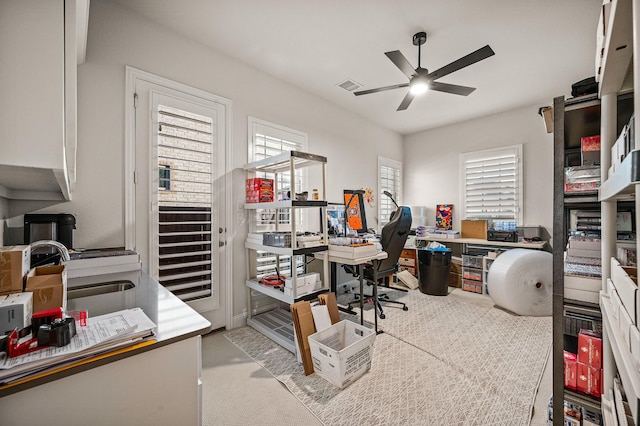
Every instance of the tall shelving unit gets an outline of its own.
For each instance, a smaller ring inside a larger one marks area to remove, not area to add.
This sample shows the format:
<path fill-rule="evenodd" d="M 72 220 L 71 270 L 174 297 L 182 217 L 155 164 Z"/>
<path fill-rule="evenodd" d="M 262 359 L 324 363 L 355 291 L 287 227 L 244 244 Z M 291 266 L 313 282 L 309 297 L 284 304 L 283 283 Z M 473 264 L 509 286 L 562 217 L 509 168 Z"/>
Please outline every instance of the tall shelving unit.
<path fill-rule="evenodd" d="M 600 102 L 596 95 L 589 95 L 566 100 L 562 97 L 554 98 L 554 207 L 553 238 L 553 377 L 554 413 L 563 413 L 563 401 L 569 401 L 599 413 L 602 409 L 597 399 L 564 388 L 564 350 L 570 350 L 572 345 L 577 345 L 577 332 L 571 327 L 567 327 L 565 322 L 577 317 L 584 319 L 584 324 L 601 324 L 601 316 L 599 305 L 586 302 L 566 299 L 564 294 L 565 260 L 564 252 L 568 241 L 570 226 L 570 215 L 572 211 L 600 211 L 600 206 L 598 200 L 597 191 L 574 193 L 565 193 L 565 167 L 580 165 L 580 145 L 581 137 L 600 134 Z M 554 416 L 554 424 L 563 425 L 563 416 Z"/>
<path fill-rule="evenodd" d="M 272 209 L 276 210 L 275 230 L 280 231 L 280 212 L 285 210 L 289 212 L 290 222 L 287 231 L 291 242 L 290 247 L 277 247 L 249 241 L 245 242 L 247 270 L 247 291 L 248 313 L 247 324 L 290 351 L 295 353 L 294 333 L 291 313 L 286 308 L 295 301 L 312 299 L 329 290 L 329 278 L 328 256 L 324 256 L 323 265 L 323 288 L 301 296 L 297 294 L 298 269 L 295 260 L 297 256 L 306 256 L 328 250 L 327 226 L 323 226 L 322 245 L 298 249 L 297 238 L 298 225 L 297 220 L 297 211 L 301 209 L 320 209 L 320 218 L 326 217 L 326 165 L 327 161 L 326 157 L 297 151 L 292 151 L 244 165 L 244 169 L 248 174 L 269 173 L 274 175 L 274 189 L 278 188 L 282 174 L 288 172 L 292 178 L 296 175 L 296 170 L 309 167 L 321 167 L 322 189 L 317 200 L 277 200 L 272 202 L 254 203 L 245 203 L 245 209 L 254 211 L 260 209 Z M 281 288 L 261 284 L 257 278 L 256 270 L 251 265 L 251 258 L 258 251 L 267 252 L 275 256 L 277 264 L 280 256 L 289 256 L 291 260 L 291 278 L 294 282 L 291 295 L 287 295 Z M 253 298 L 253 290 L 276 300 L 276 308 L 264 312 L 254 313 Z"/>
<path fill-rule="evenodd" d="M 615 219 L 619 201 L 632 199 L 635 204 L 636 224 L 640 215 L 640 184 L 640 151 L 634 150 L 625 157 L 621 164 L 617 164 L 612 173 L 603 174 L 603 182 L 600 189 L 599 198 L 602 204 L 602 226 L 603 284 L 600 299 L 603 318 L 603 395 L 602 399 L 605 419 L 612 423 L 616 415 L 612 407 L 615 399 L 614 380 L 617 373 L 620 377 L 621 383 L 630 406 L 634 423 L 638 424 L 640 420 L 640 371 L 636 363 L 637 355 L 632 355 L 630 345 L 614 315 L 612 299 L 607 281 L 611 279 L 612 273 L 610 262 L 615 255 L 616 236 L 615 227 Z M 616 0 L 611 3 L 608 22 L 605 23 L 606 33 L 599 94 L 602 101 L 601 161 L 603 170 L 608 170 L 612 163 L 609 153 L 618 136 L 616 125 L 620 113 L 614 100 L 620 92 L 626 89 L 632 75 L 631 91 L 640 86 L 639 47 L 637 41 L 640 34 L 640 0 Z M 634 96 L 633 111 L 640 111 L 640 97 Z M 640 124 L 636 118 L 633 131 L 637 142 Z M 636 253 L 640 246 L 636 237 Z"/>
<path fill-rule="evenodd" d="M 633 88 L 640 87 L 639 46 L 633 42 L 640 34 L 640 0 L 614 0 L 603 5 L 603 21 L 604 35 L 598 97 L 592 101 L 600 110 L 599 116 L 601 143 L 601 184 L 598 194 L 601 220 L 602 279 L 598 310 L 602 319 L 603 351 L 603 378 L 602 395 L 599 407 L 603 415 L 605 426 L 619 424 L 614 408 L 616 375 L 620 376 L 620 381 L 630 405 L 634 424 L 638 424 L 640 419 L 640 369 L 631 352 L 629 342 L 625 337 L 614 314 L 610 296 L 608 282 L 611 278 L 611 258 L 616 256 L 617 231 L 616 227 L 617 211 L 622 201 L 633 206 L 636 213 L 636 224 L 640 223 L 640 212 L 638 205 L 640 198 L 640 151 L 631 151 L 621 164 L 616 164 L 615 169 L 609 169 L 612 163 L 611 150 L 622 128 L 634 111 L 640 111 L 640 98 L 633 96 Z M 564 316 L 567 306 L 564 298 L 563 265 L 563 253 L 566 240 L 566 199 L 563 193 L 563 170 L 565 154 L 566 112 L 575 106 L 568 106 L 561 97 L 554 100 L 554 249 L 553 269 L 554 275 L 553 307 L 554 323 L 553 383 L 554 404 L 554 425 L 563 425 L 563 400 L 591 407 L 593 401 L 565 390 L 563 376 L 563 337 Z M 635 120 L 633 132 L 638 135 L 640 124 Z M 590 198 L 578 201 L 591 204 Z M 640 248 L 636 237 L 636 249 Z"/>

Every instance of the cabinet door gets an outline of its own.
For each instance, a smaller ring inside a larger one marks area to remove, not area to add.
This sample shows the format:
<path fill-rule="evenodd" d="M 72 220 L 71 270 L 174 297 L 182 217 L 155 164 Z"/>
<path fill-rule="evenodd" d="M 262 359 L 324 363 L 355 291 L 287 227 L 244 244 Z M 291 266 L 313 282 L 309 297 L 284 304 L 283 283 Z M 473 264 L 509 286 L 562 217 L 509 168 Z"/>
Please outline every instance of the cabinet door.
<path fill-rule="evenodd" d="M 0 56 L 3 62 L 0 70 L 0 149 L 3 153 L 2 164 L 9 165 L 64 170 L 64 0 L 41 1 L 37 0 L 3 0 L 0 4 Z"/>

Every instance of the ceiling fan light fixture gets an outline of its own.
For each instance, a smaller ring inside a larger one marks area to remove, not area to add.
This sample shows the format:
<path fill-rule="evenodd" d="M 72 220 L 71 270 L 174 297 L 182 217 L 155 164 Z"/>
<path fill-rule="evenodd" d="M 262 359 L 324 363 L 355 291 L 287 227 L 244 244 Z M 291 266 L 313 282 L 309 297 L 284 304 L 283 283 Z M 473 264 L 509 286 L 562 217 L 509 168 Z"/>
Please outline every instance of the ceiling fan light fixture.
<path fill-rule="evenodd" d="M 426 78 L 416 77 L 414 77 L 410 85 L 410 93 L 415 96 L 420 95 L 428 91 L 429 87 L 428 82 Z"/>

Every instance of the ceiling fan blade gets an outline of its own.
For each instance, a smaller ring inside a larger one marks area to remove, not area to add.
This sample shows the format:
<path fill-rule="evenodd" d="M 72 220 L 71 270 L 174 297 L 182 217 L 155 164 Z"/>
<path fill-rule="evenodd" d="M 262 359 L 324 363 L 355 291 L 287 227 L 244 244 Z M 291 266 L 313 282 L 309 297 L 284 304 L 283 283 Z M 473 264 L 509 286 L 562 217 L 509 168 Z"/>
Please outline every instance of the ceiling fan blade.
<path fill-rule="evenodd" d="M 409 90 L 406 95 L 397 109 L 397 111 L 406 110 L 411 103 L 415 96 Z"/>
<path fill-rule="evenodd" d="M 429 86 L 430 90 L 434 90 L 449 93 L 458 95 L 467 96 L 477 89 L 476 88 L 464 86 L 450 84 L 439 82 L 431 82 Z"/>
<path fill-rule="evenodd" d="M 463 68 L 494 55 L 495 53 L 488 44 L 482 48 L 475 51 L 433 72 L 429 73 L 427 77 L 431 80 L 437 79 Z"/>
<path fill-rule="evenodd" d="M 372 89 L 355 92 L 354 93 L 355 96 L 363 95 L 380 92 L 399 88 L 408 87 L 410 83 L 404 83 L 402 84 L 388 86 Z"/>
<path fill-rule="evenodd" d="M 402 53 L 398 50 L 394 51 L 384 53 L 409 79 L 411 79 L 416 72 L 414 68 Z"/>

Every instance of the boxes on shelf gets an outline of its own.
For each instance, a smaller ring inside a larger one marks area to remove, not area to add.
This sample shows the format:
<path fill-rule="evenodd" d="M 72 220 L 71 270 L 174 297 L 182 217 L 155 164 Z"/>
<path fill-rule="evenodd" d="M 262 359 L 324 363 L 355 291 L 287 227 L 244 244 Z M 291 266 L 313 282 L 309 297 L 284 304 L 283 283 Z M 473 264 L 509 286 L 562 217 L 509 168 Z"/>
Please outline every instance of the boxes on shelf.
<path fill-rule="evenodd" d="M 540 241 L 542 238 L 542 226 L 517 226 L 516 229 L 517 237 L 519 242 L 526 241 Z"/>
<path fill-rule="evenodd" d="M 602 391 L 602 370 L 599 368 L 592 367 L 586 364 L 578 363 L 577 366 L 577 385 L 576 387 L 578 391 L 592 395 L 598 398 L 600 398 Z"/>
<path fill-rule="evenodd" d="M 577 166 L 573 167 L 569 167 L 565 168 L 565 193 L 577 193 L 589 191 L 597 191 L 600 186 L 601 181 L 600 166 Z"/>
<path fill-rule="evenodd" d="M 48 309 L 60 307 L 66 311 L 67 289 L 67 280 L 65 266 L 63 265 L 54 266 L 38 267 L 33 269 L 28 273 L 26 282 L 25 291 L 29 292 L 33 292 L 33 311 L 37 312 Z"/>
<path fill-rule="evenodd" d="M 578 336 L 578 348 L 577 361 L 595 368 L 602 368 L 602 339 L 600 335 L 594 332 L 587 330 L 581 330 Z"/>
<path fill-rule="evenodd" d="M 576 390 L 577 386 L 577 355 L 570 352 L 564 351 L 564 387 L 572 390 Z"/>
<path fill-rule="evenodd" d="M 583 166 L 598 165 L 600 164 L 600 135 L 593 136 L 581 137 L 581 161 Z"/>
<path fill-rule="evenodd" d="M 377 246 L 374 244 L 350 245 L 339 245 L 329 244 L 329 255 L 338 257 L 347 258 L 358 258 L 370 256 L 375 256 L 377 253 Z"/>
<path fill-rule="evenodd" d="M 624 308 L 628 313 L 633 324 L 638 323 L 638 316 L 639 312 L 638 305 L 640 296 L 638 291 L 637 278 L 637 268 L 633 267 L 621 266 L 619 262 L 614 258 L 611 258 L 611 280 L 622 302 Z"/>
<path fill-rule="evenodd" d="M 481 294 L 483 293 L 483 284 L 481 281 L 477 281 L 473 280 L 463 279 L 462 282 L 462 290 L 476 293 Z"/>
<path fill-rule="evenodd" d="M 31 325 L 31 319 L 33 312 L 33 293 L 29 292 L 23 292 L 0 296 L 0 335 L 5 334 L 9 334 L 12 330 L 16 329 L 20 330 L 27 326 Z"/>
<path fill-rule="evenodd" d="M 485 239 L 487 238 L 488 222 L 487 220 L 461 220 L 461 231 L 460 233 L 462 238 L 468 238 Z"/>
<path fill-rule="evenodd" d="M 295 282 L 297 291 L 296 292 L 297 297 L 303 296 L 318 290 L 322 289 L 322 284 L 319 273 L 315 272 L 313 273 L 309 273 L 297 275 L 296 279 L 290 278 L 285 278 L 284 293 L 288 296 L 293 297 L 293 292 L 294 282 Z"/>
<path fill-rule="evenodd" d="M 480 281 L 482 280 L 482 270 L 480 269 L 468 268 L 464 268 L 463 271 L 463 278 L 471 280 Z"/>
<path fill-rule="evenodd" d="M 29 245 L 12 246 L 0 247 L 0 295 L 21 292 L 24 285 L 24 278 L 29 271 L 31 258 Z"/>
<path fill-rule="evenodd" d="M 291 242 L 291 232 L 266 232 L 262 233 L 263 241 L 263 245 L 285 248 L 290 248 L 292 243 Z"/>
<path fill-rule="evenodd" d="M 577 300 L 596 304 L 599 303 L 599 296 L 602 285 L 602 281 L 601 277 L 590 277 L 564 274 L 564 295 L 566 299 Z"/>
<path fill-rule="evenodd" d="M 274 179 L 258 178 L 250 178 L 246 180 L 246 203 L 274 202 Z"/>
<path fill-rule="evenodd" d="M 449 286 L 451 287 L 462 288 L 462 259 L 458 257 L 452 257 L 449 278 Z"/>
<path fill-rule="evenodd" d="M 462 266 L 465 267 L 469 267 L 481 269 L 482 267 L 482 257 L 477 255 L 466 254 L 462 254 Z"/>
<path fill-rule="evenodd" d="M 314 333 L 307 338 L 311 351 L 314 371 L 322 377 L 342 389 L 346 387 L 371 369 L 374 342 L 376 334 L 373 330 L 350 321 L 343 320 L 324 330 Z"/>

